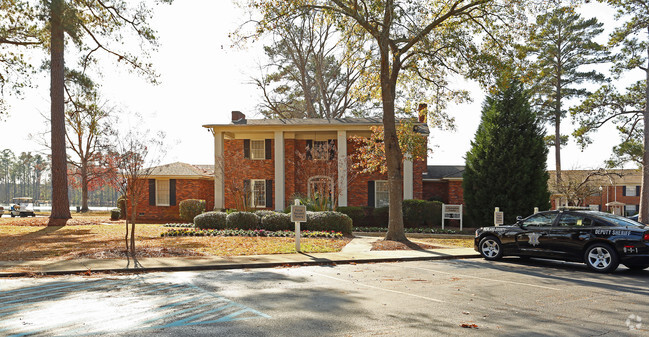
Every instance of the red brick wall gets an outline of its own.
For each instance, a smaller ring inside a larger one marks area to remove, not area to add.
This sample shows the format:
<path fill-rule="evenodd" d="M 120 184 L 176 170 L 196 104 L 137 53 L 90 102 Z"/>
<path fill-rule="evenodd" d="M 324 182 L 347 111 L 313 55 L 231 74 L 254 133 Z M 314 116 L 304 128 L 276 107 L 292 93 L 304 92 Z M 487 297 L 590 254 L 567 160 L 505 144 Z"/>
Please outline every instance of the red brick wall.
<path fill-rule="evenodd" d="M 256 160 L 244 158 L 244 140 L 226 140 L 224 143 L 224 156 L 226 165 L 224 170 L 225 208 L 237 208 L 237 204 L 234 196 L 242 194 L 234 191 L 238 189 L 242 191 L 244 180 L 255 179 L 274 180 L 274 153 L 271 154 L 271 159 Z M 271 152 L 275 152 L 274 151 L 274 140 L 271 140 Z M 275 189 L 275 181 L 273 181 L 273 194 Z"/>
<path fill-rule="evenodd" d="M 149 195 L 148 180 L 140 182 L 146 185 L 140 190 L 143 191 L 137 199 L 137 204 L 136 211 L 138 220 L 144 220 L 160 222 L 180 221 L 179 210 L 179 203 L 184 200 L 189 199 L 199 199 L 206 200 L 206 210 L 209 211 L 214 208 L 214 181 L 205 179 L 176 179 L 176 205 L 172 206 L 153 206 L 149 205 Z M 130 220 L 131 208 L 130 202 L 127 212 Z"/>
<path fill-rule="evenodd" d="M 458 204 L 464 204 L 463 194 L 462 181 L 449 181 L 448 184 L 449 188 L 448 193 L 448 203 L 457 205 Z"/>
<path fill-rule="evenodd" d="M 448 181 L 424 181 L 423 184 L 423 199 L 428 200 L 432 198 L 438 200 L 440 200 L 445 203 L 448 203 L 449 197 L 448 192 L 449 190 Z"/>

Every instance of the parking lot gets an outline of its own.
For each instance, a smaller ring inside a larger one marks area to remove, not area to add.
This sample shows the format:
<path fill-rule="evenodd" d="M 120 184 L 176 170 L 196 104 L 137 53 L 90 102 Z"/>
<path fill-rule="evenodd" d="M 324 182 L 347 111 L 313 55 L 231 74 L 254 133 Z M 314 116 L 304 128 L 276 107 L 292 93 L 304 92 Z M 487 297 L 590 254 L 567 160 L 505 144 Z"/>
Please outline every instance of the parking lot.
<path fill-rule="evenodd" d="M 649 271 L 631 272 L 622 267 L 612 274 L 597 274 L 588 271 L 584 265 L 543 260 L 522 261 L 516 258 L 507 258 L 500 262 L 489 262 L 479 259 L 238 270 L 224 271 L 53 277 L 30 279 L 0 279 L 0 335 L 71 335 L 248 335 L 252 336 L 321 335 L 365 336 L 388 335 L 486 335 L 513 336 L 522 334 L 543 336 L 566 335 L 595 336 L 646 335 L 649 327 Z"/>

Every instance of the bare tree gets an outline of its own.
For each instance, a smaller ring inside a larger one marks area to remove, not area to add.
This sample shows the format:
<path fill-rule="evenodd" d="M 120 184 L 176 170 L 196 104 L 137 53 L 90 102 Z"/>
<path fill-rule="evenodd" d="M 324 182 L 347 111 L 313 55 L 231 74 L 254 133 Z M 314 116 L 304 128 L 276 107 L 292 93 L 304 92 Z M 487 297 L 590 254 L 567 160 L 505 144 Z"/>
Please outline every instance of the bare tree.
<path fill-rule="evenodd" d="M 568 206 L 584 206 L 588 197 L 596 195 L 601 192 L 599 187 L 609 182 L 614 178 L 619 178 L 624 177 L 622 173 L 600 168 L 601 169 L 590 171 L 584 171 L 572 170 L 567 172 L 561 179 L 558 184 L 556 180 L 551 181 L 550 185 L 550 189 L 568 200 Z"/>
<path fill-rule="evenodd" d="M 129 223 L 128 216 L 125 217 L 125 237 L 126 251 L 135 259 L 135 237 L 137 206 L 138 199 L 144 195 L 147 190 L 146 182 L 154 167 L 160 163 L 166 152 L 163 146 L 164 133 L 159 132 L 152 135 L 150 130 L 140 130 L 132 127 L 122 134 L 117 134 L 113 143 L 109 161 L 114 169 L 109 179 L 114 188 L 126 197 L 126 203 L 131 206 L 131 227 L 129 232 Z"/>

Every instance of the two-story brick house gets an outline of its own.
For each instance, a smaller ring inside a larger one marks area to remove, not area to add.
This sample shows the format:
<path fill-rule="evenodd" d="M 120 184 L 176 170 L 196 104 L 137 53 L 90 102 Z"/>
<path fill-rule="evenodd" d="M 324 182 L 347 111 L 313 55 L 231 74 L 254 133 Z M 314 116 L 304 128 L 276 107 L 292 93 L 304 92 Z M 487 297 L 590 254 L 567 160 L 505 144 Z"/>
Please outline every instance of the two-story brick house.
<path fill-rule="evenodd" d="M 351 158 L 357 146 L 350 137 L 370 137 L 371 127 L 383 125 L 379 118 L 301 119 L 246 119 L 241 112 L 232 112 L 232 124 L 210 124 L 202 126 L 211 131 L 214 137 L 214 208 L 237 208 L 238 198 L 236 191 L 247 190 L 253 208 L 282 210 L 293 202 L 288 198 L 296 194 L 308 196 L 314 193 L 324 185 L 333 187 L 338 206 L 367 206 L 376 207 L 388 205 L 387 178 L 385 174 L 357 174 L 351 170 Z M 403 193 L 405 199 L 421 199 L 423 195 L 423 175 L 426 170 L 426 160 L 407 160 L 403 162 L 404 182 Z M 423 120 L 415 124 L 418 132 L 428 135 L 428 129 Z M 310 151 L 325 146 L 334 150 L 325 154 Z"/>

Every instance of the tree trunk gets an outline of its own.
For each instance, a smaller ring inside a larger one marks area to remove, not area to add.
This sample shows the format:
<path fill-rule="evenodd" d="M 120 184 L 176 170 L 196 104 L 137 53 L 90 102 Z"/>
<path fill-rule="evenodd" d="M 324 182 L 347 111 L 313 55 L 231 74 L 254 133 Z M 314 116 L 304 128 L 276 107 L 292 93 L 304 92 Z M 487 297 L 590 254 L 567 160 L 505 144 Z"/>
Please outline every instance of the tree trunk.
<path fill-rule="evenodd" d="M 135 192 L 132 198 L 131 197 L 132 203 L 131 223 L 130 244 L 131 257 L 135 258 L 135 238 L 134 234 L 135 230 L 136 210 L 136 206 L 137 202 L 136 198 L 136 194 Z"/>
<path fill-rule="evenodd" d="M 81 179 L 82 199 L 82 203 L 81 212 L 83 213 L 88 212 L 88 171 L 86 165 L 82 165 L 82 167 L 80 171 L 81 175 Z"/>
<path fill-rule="evenodd" d="M 558 189 L 562 181 L 561 173 L 561 133 L 560 129 L 561 121 L 561 88 L 562 86 L 560 74 L 561 74 L 561 63 L 558 66 L 558 71 L 559 73 L 556 85 L 556 89 L 555 96 L 556 94 L 555 111 L 555 158 L 556 180 L 556 185 Z"/>
<path fill-rule="evenodd" d="M 649 223 L 649 189 L 646 187 L 649 182 L 649 112 L 649 65 L 646 71 L 645 98 L 645 110 L 643 114 L 644 125 L 643 134 L 643 146 L 642 175 L 642 181 L 640 197 L 639 212 L 639 221 L 643 223 Z M 649 48 L 647 52 L 649 56 Z"/>
<path fill-rule="evenodd" d="M 52 157 L 51 161 L 52 173 L 52 205 L 51 218 L 56 219 L 67 219 L 71 218 L 69 207 L 66 152 L 64 101 L 64 33 L 62 20 L 63 16 L 64 0 L 52 0 L 51 5 L 51 15 L 50 19 L 51 29 L 51 145 Z"/>
<path fill-rule="evenodd" d="M 383 110 L 384 142 L 388 176 L 389 196 L 389 217 L 388 230 L 386 234 L 385 240 L 390 240 L 403 242 L 407 242 L 404 229 L 402 204 L 403 198 L 403 184 L 402 169 L 403 156 L 398 141 L 396 130 L 395 105 L 395 94 L 396 82 L 400 68 L 398 56 L 395 55 L 390 66 L 390 58 L 387 32 L 380 42 L 381 56 L 381 72 L 380 76 Z"/>

